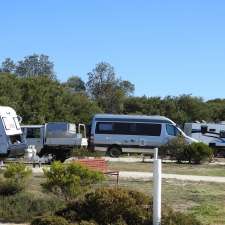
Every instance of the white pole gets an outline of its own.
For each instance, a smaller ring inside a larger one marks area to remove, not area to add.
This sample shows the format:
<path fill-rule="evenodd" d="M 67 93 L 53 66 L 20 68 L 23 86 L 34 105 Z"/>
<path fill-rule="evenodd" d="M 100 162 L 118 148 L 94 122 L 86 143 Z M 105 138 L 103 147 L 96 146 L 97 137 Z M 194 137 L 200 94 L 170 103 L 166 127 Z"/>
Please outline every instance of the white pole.
<path fill-rule="evenodd" d="M 158 147 L 157 149 L 156 147 L 154 156 L 155 156 L 154 160 L 153 177 L 153 225 L 160 225 L 161 223 L 161 174 L 162 168 L 161 163 L 161 159 L 158 159 Z"/>

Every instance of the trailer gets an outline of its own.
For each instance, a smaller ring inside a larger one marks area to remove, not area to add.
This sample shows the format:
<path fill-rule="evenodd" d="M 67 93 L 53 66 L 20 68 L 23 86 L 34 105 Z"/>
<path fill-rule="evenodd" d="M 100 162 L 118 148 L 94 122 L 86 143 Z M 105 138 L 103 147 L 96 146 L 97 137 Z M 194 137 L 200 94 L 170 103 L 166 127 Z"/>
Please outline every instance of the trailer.
<path fill-rule="evenodd" d="M 16 157 L 21 156 L 25 154 L 25 150 L 27 147 L 25 140 L 22 135 L 22 129 L 21 131 L 20 123 L 22 119 L 16 114 L 15 110 L 10 107 L 2 106 L 0 106 L 0 157 L 1 159 L 9 157 Z"/>
<path fill-rule="evenodd" d="M 76 126 L 75 124 L 64 122 L 50 122 L 43 125 L 22 125 L 23 135 L 27 142 L 28 146 L 35 146 L 36 151 L 38 156 L 42 157 L 51 154 L 57 159 L 62 161 L 69 157 L 70 153 L 73 148 L 87 148 L 88 142 L 86 136 L 86 128 L 84 124 L 79 124 Z"/>
<path fill-rule="evenodd" d="M 190 136 L 195 139 L 204 143 L 217 150 L 216 152 L 220 154 L 222 153 L 225 157 L 225 122 L 214 123 L 212 122 L 208 123 L 204 121 L 203 122 L 185 123 L 184 128 L 184 132 L 189 136 Z"/>

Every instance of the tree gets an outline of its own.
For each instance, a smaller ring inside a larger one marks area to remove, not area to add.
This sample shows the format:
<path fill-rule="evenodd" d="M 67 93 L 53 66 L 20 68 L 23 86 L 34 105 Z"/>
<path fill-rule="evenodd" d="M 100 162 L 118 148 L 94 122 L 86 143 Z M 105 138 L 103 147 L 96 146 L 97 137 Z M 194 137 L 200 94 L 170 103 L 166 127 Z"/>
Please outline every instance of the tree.
<path fill-rule="evenodd" d="M 23 59 L 25 60 L 18 61 L 15 72 L 18 76 L 23 77 L 42 76 L 46 76 L 50 78 L 51 79 L 55 79 L 56 77 L 54 73 L 54 66 L 53 62 L 49 61 L 49 57 L 45 55 L 41 54 L 42 55 L 32 54 L 34 55 L 27 56 Z"/>
<path fill-rule="evenodd" d="M 102 63 L 97 64 L 95 68 L 90 72 L 88 74 L 87 90 L 92 99 L 96 101 L 98 104 L 105 112 L 110 113 L 119 113 L 123 111 L 123 107 L 124 99 L 130 94 L 134 91 L 134 85 L 132 84 L 128 81 L 123 81 L 117 78 L 116 79 L 116 74 L 113 67 L 108 63 L 104 62 L 100 62 Z"/>
<path fill-rule="evenodd" d="M 85 92 L 86 89 L 85 84 L 85 83 L 80 77 L 76 76 L 73 76 L 69 77 L 67 81 L 64 83 L 63 84 L 64 86 L 69 88 L 70 91 L 75 93 L 78 92 Z"/>
<path fill-rule="evenodd" d="M 11 58 L 6 58 L 2 63 L 1 70 L 2 72 L 7 73 L 13 73 L 16 67 L 15 63 L 14 62 Z"/>

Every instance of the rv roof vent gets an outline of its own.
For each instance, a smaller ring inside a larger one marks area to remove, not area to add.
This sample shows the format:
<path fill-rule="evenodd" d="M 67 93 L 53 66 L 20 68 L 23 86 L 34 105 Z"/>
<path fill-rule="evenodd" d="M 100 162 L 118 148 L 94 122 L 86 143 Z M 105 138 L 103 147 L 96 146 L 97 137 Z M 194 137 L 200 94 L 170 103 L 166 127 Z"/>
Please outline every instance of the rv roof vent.
<path fill-rule="evenodd" d="M 200 123 L 200 121 L 196 120 L 195 123 Z"/>
<path fill-rule="evenodd" d="M 204 120 L 200 121 L 203 123 L 206 123 L 206 121 Z"/>

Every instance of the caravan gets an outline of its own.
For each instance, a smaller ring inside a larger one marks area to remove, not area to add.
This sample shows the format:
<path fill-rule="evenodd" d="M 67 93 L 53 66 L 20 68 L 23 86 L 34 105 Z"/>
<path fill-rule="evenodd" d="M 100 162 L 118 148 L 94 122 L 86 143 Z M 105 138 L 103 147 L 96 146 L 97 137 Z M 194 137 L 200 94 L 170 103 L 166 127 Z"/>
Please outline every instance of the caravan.
<path fill-rule="evenodd" d="M 185 134 L 189 136 L 208 145 L 213 148 L 225 150 L 225 124 L 224 122 L 216 123 L 196 122 L 192 123 L 185 123 L 184 130 Z"/>
<path fill-rule="evenodd" d="M 192 138 L 188 137 L 173 121 L 165 117 L 161 116 L 128 115 L 96 114 L 93 119 L 91 126 L 91 131 L 89 145 L 94 150 L 107 152 L 111 157 L 118 157 L 121 153 L 125 152 L 148 153 L 153 154 L 153 148 L 168 143 L 168 141 L 179 135 L 181 135 L 185 138 L 188 143 L 195 142 L 197 141 Z"/>
<path fill-rule="evenodd" d="M 24 155 L 27 146 L 23 137 L 20 125 L 20 117 L 18 117 L 15 111 L 15 110 L 10 107 L 8 107 L 0 106 L 0 157 L 2 158 L 11 157 L 15 157 Z"/>

